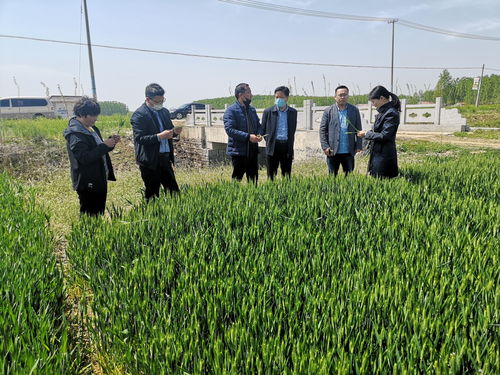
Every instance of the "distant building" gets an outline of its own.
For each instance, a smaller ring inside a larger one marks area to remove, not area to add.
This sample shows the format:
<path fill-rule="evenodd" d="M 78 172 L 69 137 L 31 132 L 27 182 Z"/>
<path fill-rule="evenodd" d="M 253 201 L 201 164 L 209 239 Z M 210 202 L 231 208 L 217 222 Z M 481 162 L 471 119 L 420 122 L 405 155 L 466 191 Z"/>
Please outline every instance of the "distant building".
<path fill-rule="evenodd" d="M 68 118 L 73 115 L 73 108 L 76 103 L 83 97 L 81 96 L 67 96 L 53 95 L 49 97 L 49 101 L 51 102 L 54 107 L 54 112 L 57 117 Z"/>

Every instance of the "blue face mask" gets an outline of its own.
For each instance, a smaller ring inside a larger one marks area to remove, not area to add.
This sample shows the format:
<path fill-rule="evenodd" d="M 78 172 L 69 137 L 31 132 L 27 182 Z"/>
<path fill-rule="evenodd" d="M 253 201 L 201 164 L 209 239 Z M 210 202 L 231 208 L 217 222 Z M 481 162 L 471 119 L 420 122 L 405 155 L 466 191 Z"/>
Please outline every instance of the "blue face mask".
<path fill-rule="evenodd" d="M 275 105 L 279 108 L 285 107 L 286 103 L 285 99 L 281 98 L 276 98 L 275 101 Z"/>

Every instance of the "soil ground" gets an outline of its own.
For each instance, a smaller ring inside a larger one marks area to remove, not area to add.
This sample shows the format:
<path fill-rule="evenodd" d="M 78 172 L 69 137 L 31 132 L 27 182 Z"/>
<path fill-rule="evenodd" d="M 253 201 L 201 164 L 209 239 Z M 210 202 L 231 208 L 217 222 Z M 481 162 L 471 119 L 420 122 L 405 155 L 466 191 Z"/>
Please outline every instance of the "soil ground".
<path fill-rule="evenodd" d="M 474 147 L 484 147 L 489 148 L 500 149 L 500 140 L 489 139 L 471 138 L 467 138 L 457 137 L 452 134 L 447 133 L 435 132 L 397 132 L 397 139 L 402 140 L 418 140 L 434 142 L 439 143 L 445 143 L 452 144 L 465 147 L 469 146 Z"/>

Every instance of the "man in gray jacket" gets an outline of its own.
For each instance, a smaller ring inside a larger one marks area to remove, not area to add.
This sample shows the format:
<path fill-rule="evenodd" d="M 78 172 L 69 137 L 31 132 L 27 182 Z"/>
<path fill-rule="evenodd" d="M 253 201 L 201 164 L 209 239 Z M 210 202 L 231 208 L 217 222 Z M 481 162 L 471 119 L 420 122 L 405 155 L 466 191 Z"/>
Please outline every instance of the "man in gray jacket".
<path fill-rule="evenodd" d="M 346 86 L 342 85 L 335 88 L 335 104 L 327 108 L 324 112 L 320 126 L 320 137 L 321 147 L 327 158 L 327 163 L 330 174 L 337 175 L 341 164 L 346 175 L 354 170 L 354 157 L 356 153 L 362 150 L 362 139 L 357 136 L 357 132 L 362 129 L 360 113 L 357 107 L 348 103 L 349 91 Z"/>

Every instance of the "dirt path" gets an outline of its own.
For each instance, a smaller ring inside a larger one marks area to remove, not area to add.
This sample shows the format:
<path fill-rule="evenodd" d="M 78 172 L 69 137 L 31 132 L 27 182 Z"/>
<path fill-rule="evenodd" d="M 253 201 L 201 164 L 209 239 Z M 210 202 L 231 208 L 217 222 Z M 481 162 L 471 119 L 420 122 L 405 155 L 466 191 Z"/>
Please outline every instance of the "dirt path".
<path fill-rule="evenodd" d="M 457 137 L 451 134 L 444 133 L 438 132 L 406 132 L 402 131 L 397 133 L 397 138 L 403 140 L 423 140 L 440 143 L 447 143 L 461 146 L 472 147 L 482 147 L 489 148 L 500 149 L 500 140 L 489 139 L 469 138 L 465 138 Z"/>

